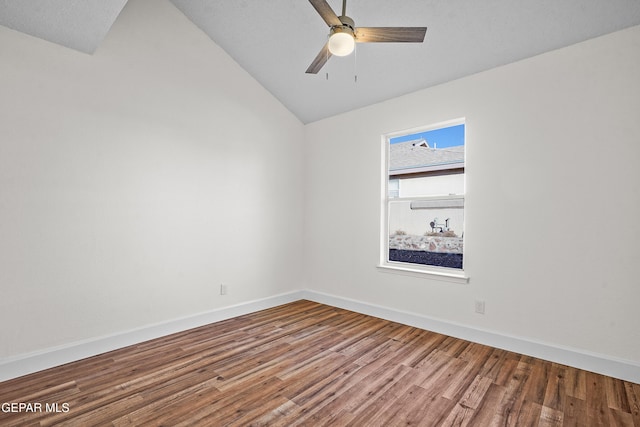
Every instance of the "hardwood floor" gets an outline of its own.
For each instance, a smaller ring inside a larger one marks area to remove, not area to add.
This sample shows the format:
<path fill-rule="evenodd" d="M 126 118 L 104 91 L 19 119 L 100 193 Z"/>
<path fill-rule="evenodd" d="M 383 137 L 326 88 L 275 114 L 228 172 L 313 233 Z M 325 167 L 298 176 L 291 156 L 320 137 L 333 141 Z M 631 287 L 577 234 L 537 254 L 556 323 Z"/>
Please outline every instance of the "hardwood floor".
<path fill-rule="evenodd" d="M 400 425 L 449 426 L 640 426 L 640 385 L 635 384 L 320 304 L 307 301 L 299 301 L 136 345 L 23 377 L 0 383 L 0 426 L 44 425 L 183 426 L 203 425 L 348 426 L 396 426 Z M 7 412 L 20 402 L 31 403 L 33 412 Z"/>

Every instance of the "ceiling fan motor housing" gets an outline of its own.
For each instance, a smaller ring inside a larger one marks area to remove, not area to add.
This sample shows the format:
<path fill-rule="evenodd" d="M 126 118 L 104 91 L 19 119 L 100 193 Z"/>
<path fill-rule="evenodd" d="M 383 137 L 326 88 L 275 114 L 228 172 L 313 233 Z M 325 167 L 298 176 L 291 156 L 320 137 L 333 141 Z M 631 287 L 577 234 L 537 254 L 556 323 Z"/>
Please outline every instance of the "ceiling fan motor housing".
<path fill-rule="evenodd" d="M 354 31 L 351 27 L 344 25 L 340 26 L 335 26 L 330 29 L 330 33 L 329 35 L 330 37 L 335 34 L 340 33 L 346 33 L 352 36 L 353 37 L 355 36 Z"/>
<path fill-rule="evenodd" d="M 353 19 L 347 16 L 343 15 L 341 16 L 339 16 L 338 19 L 342 22 L 343 26 L 346 26 L 352 29 L 353 31 L 355 28 L 355 24 Z"/>
<path fill-rule="evenodd" d="M 337 33 L 347 33 L 354 37 L 355 35 L 355 25 L 353 19 L 347 16 L 340 16 L 339 18 L 343 25 L 335 25 L 330 28 L 330 36 Z"/>

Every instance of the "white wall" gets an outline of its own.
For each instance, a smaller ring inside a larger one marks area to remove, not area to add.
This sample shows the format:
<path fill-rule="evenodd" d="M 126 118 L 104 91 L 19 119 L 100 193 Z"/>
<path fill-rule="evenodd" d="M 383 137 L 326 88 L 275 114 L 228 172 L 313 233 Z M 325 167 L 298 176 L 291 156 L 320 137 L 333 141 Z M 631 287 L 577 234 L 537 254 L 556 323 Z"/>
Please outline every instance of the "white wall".
<path fill-rule="evenodd" d="M 303 125 L 168 1 L 130 0 L 96 54 L 86 55 L 0 27 L 0 359 L 132 329 L 288 291 L 299 287 L 302 279 L 302 249 L 301 177 Z M 219 284 L 228 285 L 228 296 L 219 296 Z"/>
<path fill-rule="evenodd" d="M 289 291 L 303 285 L 317 291 L 528 339 L 640 362 L 640 293 L 634 267 L 640 257 L 640 167 L 640 79 L 640 26 L 322 121 L 304 126 L 166 0 L 130 0 L 97 53 L 89 56 L 0 27 L 0 359 L 111 334 Z M 465 267 L 472 280 L 466 285 L 378 272 L 381 193 L 381 135 L 465 116 L 467 132 L 465 227 Z M 473 314 L 475 298 L 486 300 L 486 316 Z M 600 225 L 605 218 L 625 226 L 621 232 Z M 489 225 L 498 217 L 504 219 L 501 233 Z M 218 296 L 219 283 L 228 284 L 229 295 Z"/>
<path fill-rule="evenodd" d="M 459 173 L 455 174 L 428 176 L 429 177 L 407 178 L 399 179 L 399 197 L 413 197 L 458 194 L 464 194 L 464 174 Z"/>
<path fill-rule="evenodd" d="M 389 225 L 388 230 L 390 235 L 396 233 L 399 229 L 410 235 L 422 236 L 429 232 L 433 232 L 430 223 L 436 219 L 438 224 L 446 224 L 446 220 L 449 219 L 449 230 L 453 231 L 458 236 L 463 237 L 464 229 L 464 209 L 460 208 L 432 209 L 411 209 L 411 200 L 405 201 L 394 201 L 389 204 L 389 217 L 388 221 Z"/>
<path fill-rule="evenodd" d="M 445 219 L 450 218 L 449 228 L 461 237 L 464 231 L 464 209 L 410 209 L 411 201 L 394 201 L 389 208 L 389 233 L 392 234 L 399 230 L 405 231 L 406 233 L 421 236 L 427 232 L 431 232 L 430 222 L 437 218 L 439 224 L 445 224 Z M 439 175 L 424 177 L 399 179 L 399 197 L 404 198 L 427 196 L 438 196 L 454 194 L 464 195 L 464 185 L 465 177 L 463 173 L 447 175 Z"/>
<path fill-rule="evenodd" d="M 636 265 L 640 257 L 640 62 L 640 26 L 586 42 L 305 126 L 306 188 L 306 275 L 312 290 L 504 334 L 640 363 L 640 289 Z M 461 117 L 465 118 L 467 139 L 465 225 L 465 267 L 471 279 L 467 285 L 381 272 L 375 268 L 379 258 L 381 187 L 381 135 Z M 474 314 L 474 299 L 486 300 L 486 315 Z M 601 226 L 603 218 L 625 227 Z M 500 217 L 501 230 L 492 225 Z"/>

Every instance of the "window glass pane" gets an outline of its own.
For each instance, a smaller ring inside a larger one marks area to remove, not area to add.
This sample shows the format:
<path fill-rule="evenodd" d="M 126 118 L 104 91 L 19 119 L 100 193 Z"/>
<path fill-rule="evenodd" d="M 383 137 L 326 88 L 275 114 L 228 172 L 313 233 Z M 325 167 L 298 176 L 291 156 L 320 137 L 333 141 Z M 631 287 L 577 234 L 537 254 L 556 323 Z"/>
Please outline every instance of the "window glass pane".
<path fill-rule="evenodd" d="M 388 261 L 462 269 L 463 262 L 464 207 L 464 124 L 457 125 L 389 139 L 388 151 L 389 158 L 387 215 L 389 235 Z"/>
<path fill-rule="evenodd" d="M 463 207 L 411 207 L 412 200 L 399 200 L 389 202 L 389 261 L 404 262 L 461 269 L 463 258 L 463 219 L 464 211 Z"/>
<path fill-rule="evenodd" d="M 399 180 L 397 179 L 391 179 L 390 177 L 388 184 L 388 196 L 390 199 L 399 197 Z"/>

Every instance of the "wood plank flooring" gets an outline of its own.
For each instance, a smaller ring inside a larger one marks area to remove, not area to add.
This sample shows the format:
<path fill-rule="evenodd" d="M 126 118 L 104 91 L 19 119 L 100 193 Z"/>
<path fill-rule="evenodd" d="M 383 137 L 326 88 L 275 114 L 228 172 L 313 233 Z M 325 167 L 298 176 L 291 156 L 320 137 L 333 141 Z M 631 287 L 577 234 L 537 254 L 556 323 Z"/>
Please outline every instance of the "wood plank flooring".
<path fill-rule="evenodd" d="M 312 302 L 299 301 L 136 345 L 23 377 L 0 383 L 0 426 L 93 426 L 101 425 L 122 426 L 260 426 L 414 426 L 640 426 L 640 385 L 612 378 Z M 34 412 L 11 412 L 8 403 L 31 403 Z"/>

